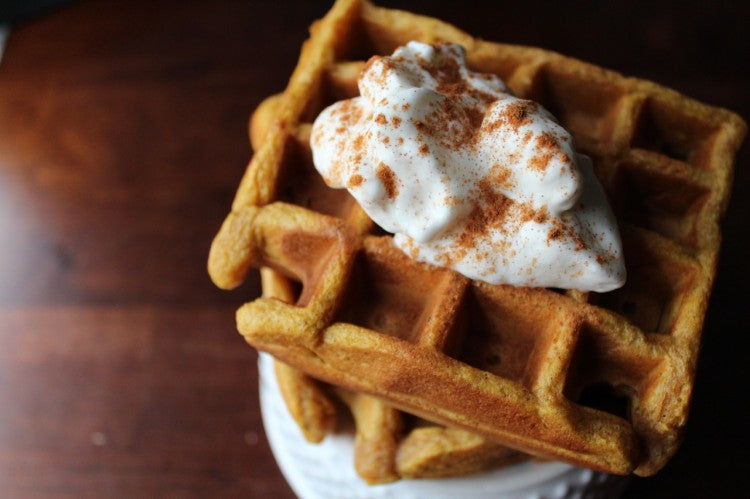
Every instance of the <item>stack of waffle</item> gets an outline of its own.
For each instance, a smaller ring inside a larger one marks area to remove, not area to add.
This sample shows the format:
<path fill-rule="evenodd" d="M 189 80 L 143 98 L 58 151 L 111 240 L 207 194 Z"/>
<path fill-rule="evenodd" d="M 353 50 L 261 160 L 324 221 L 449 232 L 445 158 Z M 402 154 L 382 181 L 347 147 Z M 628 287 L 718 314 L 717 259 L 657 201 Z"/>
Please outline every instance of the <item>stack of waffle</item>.
<path fill-rule="evenodd" d="M 228 289 L 239 285 L 250 267 L 262 268 L 264 297 L 244 305 L 237 313 L 238 328 L 251 345 L 285 362 L 276 366 L 279 383 L 290 410 L 309 440 L 318 441 L 331 429 L 337 406 L 331 395 L 336 393 L 351 409 L 357 428 L 355 464 L 362 477 L 373 483 L 405 477 L 444 476 L 468 473 L 517 459 L 520 451 L 612 473 L 649 475 L 659 470 L 676 450 L 687 415 L 703 321 L 716 267 L 720 238 L 719 220 L 727 205 L 734 157 L 746 130 L 742 120 L 730 112 L 705 105 L 651 82 L 629 78 L 549 51 L 480 41 L 436 19 L 376 7 L 361 0 L 340 0 L 323 20 L 314 24 L 286 91 L 265 101 L 251 119 L 251 137 L 256 152 L 242 180 L 231 210 L 212 246 L 208 269 L 216 285 Z M 623 241 L 628 280 L 623 288 L 604 294 L 494 285 L 472 281 L 450 270 L 415 262 L 394 247 L 390 236 L 375 225 L 346 191 L 327 188 L 313 166 L 309 142 L 311 123 L 325 105 L 358 95 L 357 75 L 370 55 L 387 55 L 411 40 L 462 44 L 470 70 L 500 75 L 516 95 L 542 103 L 572 133 L 578 150 L 590 156 L 616 214 Z"/>

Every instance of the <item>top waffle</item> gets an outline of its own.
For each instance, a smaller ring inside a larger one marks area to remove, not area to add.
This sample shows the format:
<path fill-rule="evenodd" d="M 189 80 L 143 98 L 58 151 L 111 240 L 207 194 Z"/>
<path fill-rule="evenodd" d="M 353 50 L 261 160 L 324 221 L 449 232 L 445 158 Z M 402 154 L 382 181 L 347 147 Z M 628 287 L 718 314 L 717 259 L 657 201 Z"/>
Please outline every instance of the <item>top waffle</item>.
<path fill-rule="evenodd" d="M 728 201 L 733 159 L 746 129 L 741 119 L 726 110 L 709 107 L 652 83 L 627 77 L 544 50 L 481 42 L 440 21 L 353 0 L 342 0 L 315 25 L 261 147 L 254 156 L 241 183 L 233 207 L 212 247 L 208 270 L 219 287 L 238 286 L 250 266 L 268 265 L 303 284 L 296 306 L 265 298 L 244 305 L 237 313 L 238 327 L 249 343 L 321 379 L 356 390 L 375 394 L 410 412 L 447 425 L 460 426 L 524 451 L 615 473 L 653 474 L 674 454 L 687 413 L 702 325 L 716 266 L 720 235 L 718 223 Z M 312 166 L 308 142 L 310 123 L 326 104 L 357 94 L 356 75 L 364 60 L 374 54 L 387 54 L 410 40 L 455 42 L 464 46 L 471 70 L 499 74 L 517 95 L 543 103 L 574 136 L 578 149 L 592 157 L 597 175 L 608 193 L 622 233 L 629 280 L 622 289 L 603 294 L 495 286 L 469 280 L 449 270 L 418 263 L 405 256 L 379 231 L 346 192 L 327 188 Z"/>

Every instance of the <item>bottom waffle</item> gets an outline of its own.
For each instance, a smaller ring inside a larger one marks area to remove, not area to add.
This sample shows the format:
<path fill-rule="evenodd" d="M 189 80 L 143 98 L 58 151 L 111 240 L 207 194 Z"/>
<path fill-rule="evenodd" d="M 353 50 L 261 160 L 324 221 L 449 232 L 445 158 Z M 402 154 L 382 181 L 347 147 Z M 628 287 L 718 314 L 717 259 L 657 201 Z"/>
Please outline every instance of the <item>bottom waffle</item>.
<path fill-rule="evenodd" d="M 341 389 L 327 391 L 322 384 L 298 370 L 279 361 L 274 361 L 277 383 L 288 410 L 308 442 L 317 443 L 334 431 L 338 404 L 331 398 L 332 393 L 349 408 L 355 425 L 354 465 L 358 475 L 366 482 L 372 484 L 392 482 L 401 478 L 435 478 L 465 475 L 512 464 L 527 458 L 525 454 L 493 442 L 465 430 L 434 425 L 398 410 L 377 398 L 360 393 Z M 286 278 L 270 269 L 266 268 L 261 271 L 263 296 L 289 302 L 293 301 L 294 293 L 291 284 Z"/>
<path fill-rule="evenodd" d="M 555 497 L 561 499 L 588 497 L 619 497 L 621 490 L 629 481 L 621 477 L 600 473 L 559 462 L 540 462 L 532 459 L 474 474 L 446 479 L 406 479 L 374 486 L 363 481 L 351 464 L 354 453 L 354 439 L 347 408 L 339 407 L 339 429 L 318 444 L 309 444 L 302 435 L 297 424 L 291 417 L 279 390 L 274 368 L 274 359 L 266 353 L 260 353 L 258 362 L 260 407 L 266 435 L 281 472 L 298 497 L 309 499 L 329 499 L 415 497 L 437 499 L 485 499 L 489 497 L 502 497 L 508 499 L 525 499 L 529 497 Z"/>

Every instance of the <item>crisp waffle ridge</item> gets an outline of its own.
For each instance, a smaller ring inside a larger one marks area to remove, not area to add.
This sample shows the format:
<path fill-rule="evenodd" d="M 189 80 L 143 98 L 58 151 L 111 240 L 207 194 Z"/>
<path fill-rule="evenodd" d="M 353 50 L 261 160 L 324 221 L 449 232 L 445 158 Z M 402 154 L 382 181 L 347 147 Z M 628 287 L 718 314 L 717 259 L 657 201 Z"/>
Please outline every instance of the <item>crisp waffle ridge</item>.
<path fill-rule="evenodd" d="M 347 405 L 355 423 L 354 467 L 360 477 L 369 484 L 387 483 L 403 478 L 434 478 L 465 475 L 512 464 L 524 459 L 523 454 L 467 431 L 457 428 L 449 428 L 424 421 L 403 413 L 382 400 L 359 392 L 337 389 L 334 394 Z M 282 362 L 274 359 L 274 368 L 280 391 L 289 412 L 298 425 L 305 439 L 312 443 L 318 443 L 327 435 L 337 432 L 336 416 L 344 416 L 337 408 L 328 391 L 317 380 Z M 293 303 L 295 297 L 289 280 L 269 268 L 263 268 L 261 272 L 263 296 Z M 254 122 L 264 113 L 254 114 Z"/>
<path fill-rule="evenodd" d="M 734 157 L 745 133 L 745 124 L 732 112 L 702 104 L 651 82 L 631 78 L 545 50 L 484 42 L 440 21 L 355 0 L 341 0 L 315 25 L 266 133 L 241 182 L 230 213 L 214 241 L 208 269 L 216 285 L 229 289 L 241 283 L 250 266 L 267 266 L 303 284 L 295 305 L 265 297 L 244 305 L 237 312 L 238 327 L 249 343 L 326 382 L 379 396 L 397 406 L 432 421 L 463 428 L 523 451 L 613 473 L 649 475 L 659 470 L 675 452 L 687 415 L 703 321 L 715 273 L 720 239 L 719 221 L 728 201 Z M 517 95 L 541 102 L 573 135 L 579 150 L 591 156 L 619 221 L 629 278 L 623 289 L 603 294 L 490 285 L 469 280 L 453 272 L 412 261 L 393 246 L 345 191 L 327 189 L 312 166 L 308 142 L 311 121 L 327 103 L 356 95 L 356 74 L 370 55 L 387 53 L 411 40 L 455 42 L 465 47 L 470 69 L 498 74 Z"/>

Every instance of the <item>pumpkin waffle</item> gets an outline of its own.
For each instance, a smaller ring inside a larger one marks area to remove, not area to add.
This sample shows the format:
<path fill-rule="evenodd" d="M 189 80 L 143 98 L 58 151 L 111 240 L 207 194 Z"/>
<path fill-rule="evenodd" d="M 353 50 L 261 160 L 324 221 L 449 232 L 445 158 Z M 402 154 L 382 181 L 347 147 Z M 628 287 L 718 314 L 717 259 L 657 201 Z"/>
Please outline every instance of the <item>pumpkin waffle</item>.
<path fill-rule="evenodd" d="M 244 305 L 237 312 L 238 327 L 249 343 L 317 378 L 348 389 L 376 395 L 403 409 L 432 421 L 468 430 L 519 450 L 613 473 L 649 475 L 659 470 L 675 452 L 687 415 L 703 321 L 716 267 L 720 237 L 719 221 L 728 201 L 734 157 L 747 128 L 740 118 L 728 111 L 705 105 L 653 83 L 630 78 L 546 50 L 484 42 L 440 21 L 355 0 L 341 0 L 314 26 L 265 138 L 243 177 L 230 213 L 214 241 L 208 269 L 216 285 L 229 289 L 240 284 L 250 266 L 268 266 L 302 285 L 295 305 L 265 297 Z M 578 149 L 592 157 L 596 174 L 607 192 L 620 226 L 629 278 L 624 287 L 604 294 L 492 285 L 469 280 L 449 270 L 415 262 L 396 249 L 346 192 L 328 189 L 313 168 L 308 141 L 311 121 L 328 103 L 356 95 L 356 74 L 371 54 L 387 54 L 409 41 L 458 43 L 465 48 L 469 69 L 498 74 L 516 95 L 540 102 L 573 134 Z"/>
<path fill-rule="evenodd" d="M 399 411 L 380 399 L 363 394 L 339 389 L 335 391 L 353 413 L 356 430 L 354 460 L 355 469 L 361 478 L 371 484 L 390 482 L 402 478 L 432 478 L 465 475 L 514 463 L 524 459 L 524 454 L 464 430 L 426 423 Z M 274 360 L 274 370 L 282 397 L 292 418 L 296 421 L 305 439 L 312 443 L 319 443 L 328 434 L 334 431 L 336 406 L 317 380 L 282 362 Z M 252 115 L 249 126 L 250 140 L 254 151 L 259 149 L 283 96 L 275 95 L 264 100 Z M 294 303 L 295 295 L 291 282 L 273 269 L 263 268 L 261 274 L 263 296 Z"/>
<path fill-rule="evenodd" d="M 523 454 L 464 430 L 431 424 L 399 411 L 381 400 L 358 392 L 338 389 L 334 392 L 349 408 L 353 416 L 356 429 L 354 448 L 354 466 L 359 476 L 369 484 L 386 483 L 403 478 L 432 478 L 465 475 L 518 462 L 524 458 Z M 296 421 L 307 441 L 317 443 L 334 430 L 336 406 L 320 383 L 302 372 L 275 359 L 274 369 L 282 397 L 292 418 Z M 294 295 L 288 279 L 267 267 L 261 270 L 263 296 L 293 303 Z M 258 120 L 253 119 L 256 131 Z M 257 119 L 262 113 L 254 114 Z"/>

